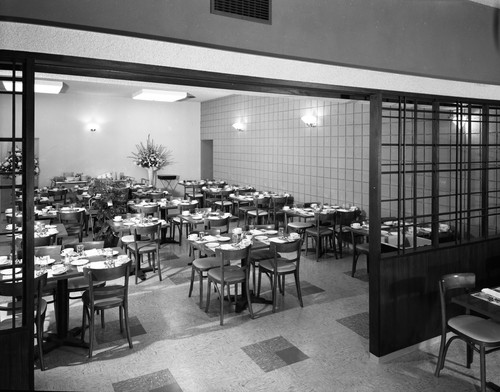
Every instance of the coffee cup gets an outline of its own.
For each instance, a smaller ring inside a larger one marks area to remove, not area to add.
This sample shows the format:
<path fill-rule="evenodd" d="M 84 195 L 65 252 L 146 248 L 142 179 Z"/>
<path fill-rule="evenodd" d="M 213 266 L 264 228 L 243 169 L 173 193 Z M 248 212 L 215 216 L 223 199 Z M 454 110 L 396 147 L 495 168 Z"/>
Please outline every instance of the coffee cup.
<path fill-rule="evenodd" d="M 114 221 L 118 222 L 122 221 L 122 216 L 115 216 L 114 219 Z"/>
<path fill-rule="evenodd" d="M 361 227 L 360 223 L 353 223 L 352 222 L 351 227 L 357 229 Z"/>
<path fill-rule="evenodd" d="M 290 207 L 288 206 L 284 206 L 282 209 L 286 211 L 289 210 Z"/>

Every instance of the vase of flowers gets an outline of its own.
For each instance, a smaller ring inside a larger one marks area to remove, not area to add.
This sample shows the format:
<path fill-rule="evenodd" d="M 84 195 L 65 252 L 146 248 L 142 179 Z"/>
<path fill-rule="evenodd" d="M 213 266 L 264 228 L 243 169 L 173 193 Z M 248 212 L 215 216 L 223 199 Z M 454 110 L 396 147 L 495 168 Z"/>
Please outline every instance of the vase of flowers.
<path fill-rule="evenodd" d="M 0 173 L 6 175 L 10 176 L 14 174 L 22 174 L 23 170 L 22 161 L 22 150 L 16 146 L 13 151 L 8 152 L 8 154 L 5 158 L 0 165 Z M 39 167 L 39 163 L 37 158 L 35 158 L 34 167 L 34 176 L 38 175 L 40 171 Z"/>
<path fill-rule="evenodd" d="M 148 179 L 149 185 L 156 186 L 156 177 L 157 171 L 172 163 L 172 152 L 164 146 L 160 144 L 155 144 L 153 139 L 152 139 L 149 134 L 145 146 L 142 142 L 136 146 L 137 151 L 132 153 L 130 157 L 136 165 L 146 169 L 148 173 Z"/>

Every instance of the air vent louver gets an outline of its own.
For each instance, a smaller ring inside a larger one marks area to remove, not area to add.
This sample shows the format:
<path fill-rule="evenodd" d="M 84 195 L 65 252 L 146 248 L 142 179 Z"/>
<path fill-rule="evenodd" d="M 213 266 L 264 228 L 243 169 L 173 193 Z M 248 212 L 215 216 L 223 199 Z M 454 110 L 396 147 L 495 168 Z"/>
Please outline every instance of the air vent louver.
<path fill-rule="evenodd" d="M 263 23 L 271 24 L 271 0 L 211 0 L 211 13 L 236 18 Z"/>

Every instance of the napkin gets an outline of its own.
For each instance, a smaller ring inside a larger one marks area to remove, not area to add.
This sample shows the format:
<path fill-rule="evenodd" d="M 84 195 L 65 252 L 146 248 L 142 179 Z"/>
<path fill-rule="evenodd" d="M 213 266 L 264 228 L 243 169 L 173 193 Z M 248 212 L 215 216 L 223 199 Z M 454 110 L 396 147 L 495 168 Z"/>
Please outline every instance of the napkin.
<path fill-rule="evenodd" d="M 89 257 L 96 256 L 100 255 L 100 253 L 98 249 L 90 249 L 85 251 L 85 256 Z"/>
<path fill-rule="evenodd" d="M 493 297 L 500 300 L 500 292 L 498 291 L 486 288 L 482 289 L 481 292 L 485 294 Z"/>

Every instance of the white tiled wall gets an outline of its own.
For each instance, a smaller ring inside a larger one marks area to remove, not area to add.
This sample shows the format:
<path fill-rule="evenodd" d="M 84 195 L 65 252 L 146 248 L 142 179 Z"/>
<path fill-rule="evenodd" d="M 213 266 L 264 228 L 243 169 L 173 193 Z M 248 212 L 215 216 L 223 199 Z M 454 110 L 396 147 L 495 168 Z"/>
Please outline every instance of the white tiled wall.
<path fill-rule="evenodd" d="M 223 179 L 233 184 L 250 184 L 261 190 L 285 191 L 291 193 L 297 202 L 318 201 L 341 205 L 345 204 L 356 205 L 368 213 L 369 183 L 369 102 L 327 100 L 312 98 L 263 97 L 235 95 L 202 103 L 201 110 L 201 140 L 213 140 L 213 156 L 214 178 Z M 314 114 L 318 119 L 318 127 L 309 128 L 299 119 L 306 114 Z M 239 133 L 231 125 L 237 122 L 245 123 L 245 130 Z"/>

